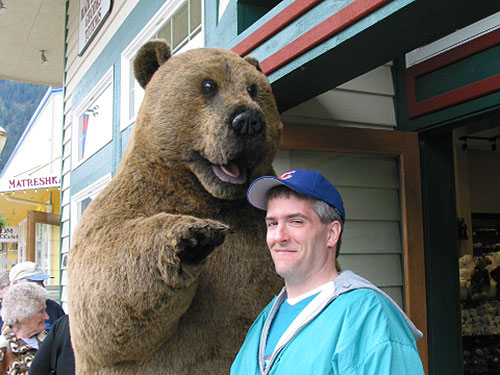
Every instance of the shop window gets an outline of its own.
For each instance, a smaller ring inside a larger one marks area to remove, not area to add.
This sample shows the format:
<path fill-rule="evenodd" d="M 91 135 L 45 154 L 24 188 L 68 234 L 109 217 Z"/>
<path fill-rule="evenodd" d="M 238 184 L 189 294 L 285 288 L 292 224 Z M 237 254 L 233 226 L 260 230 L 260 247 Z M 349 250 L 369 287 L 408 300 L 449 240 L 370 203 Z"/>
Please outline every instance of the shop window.
<path fill-rule="evenodd" d="M 238 28 L 238 34 L 242 33 L 245 30 L 278 4 L 282 1 L 279 0 L 239 0 L 237 6 Z"/>
<path fill-rule="evenodd" d="M 59 246 L 57 236 L 54 235 L 53 226 L 43 223 L 35 223 L 35 257 L 34 262 L 38 264 L 45 273 L 52 274 L 53 269 L 50 257 L 58 255 Z M 23 219 L 19 224 L 19 238 L 17 251 L 18 257 L 14 263 L 28 261 L 27 248 L 28 237 L 27 232 L 27 219 Z M 45 283 L 52 284 L 52 278 Z M 53 282 L 57 284 L 57 279 Z"/>
<path fill-rule="evenodd" d="M 75 111 L 73 123 L 72 152 L 73 169 L 83 162 L 112 140 L 113 108 L 113 90 L 112 69 L 110 69 L 95 88 Z"/>
<path fill-rule="evenodd" d="M 88 206 L 107 185 L 111 180 L 111 174 L 109 173 L 103 177 L 93 183 L 72 196 L 71 201 L 71 234 L 73 233 L 83 213 Z"/>
<path fill-rule="evenodd" d="M 35 262 L 46 272 L 50 273 L 49 269 L 50 261 L 50 255 L 49 246 L 50 242 L 51 226 L 41 223 L 35 223 Z"/>
<path fill-rule="evenodd" d="M 178 1 L 167 2 L 164 6 L 122 54 L 122 96 L 121 129 L 123 130 L 134 122 L 139 108 L 142 102 L 144 95 L 144 91 L 137 82 L 134 77 L 132 62 L 138 50 L 147 40 L 154 39 L 164 39 L 170 44 L 173 54 L 193 48 L 202 47 L 204 42 L 202 30 L 202 0 L 194 0 Z"/>

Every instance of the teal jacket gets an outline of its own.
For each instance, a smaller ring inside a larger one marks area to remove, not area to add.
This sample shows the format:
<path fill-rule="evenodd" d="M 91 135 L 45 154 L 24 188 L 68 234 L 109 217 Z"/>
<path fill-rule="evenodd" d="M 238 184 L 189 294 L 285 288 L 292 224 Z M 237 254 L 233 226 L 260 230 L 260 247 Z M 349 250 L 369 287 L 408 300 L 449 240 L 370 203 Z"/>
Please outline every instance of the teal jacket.
<path fill-rule="evenodd" d="M 277 346 L 267 370 L 263 369 L 265 344 L 272 319 L 277 310 L 286 297 L 285 289 L 266 307 L 253 324 L 231 368 L 231 375 L 309 375 L 420 375 L 424 373 L 415 342 L 423 336 L 392 299 L 372 284 L 349 271 L 343 271 L 332 284 L 332 288 L 323 291 L 309 304 L 283 336 Z"/>

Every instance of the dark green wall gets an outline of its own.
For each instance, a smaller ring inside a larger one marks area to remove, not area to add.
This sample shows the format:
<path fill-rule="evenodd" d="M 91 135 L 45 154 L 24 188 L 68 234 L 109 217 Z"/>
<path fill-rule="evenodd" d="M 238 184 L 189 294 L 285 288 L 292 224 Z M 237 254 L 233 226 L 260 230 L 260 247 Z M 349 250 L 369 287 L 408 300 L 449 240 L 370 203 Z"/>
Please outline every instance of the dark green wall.
<path fill-rule="evenodd" d="M 454 187 L 453 152 L 451 132 L 445 132 L 440 134 L 426 133 L 420 134 L 420 150 L 421 156 L 425 259 L 426 267 L 426 285 L 428 317 L 429 375 L 455 375 L 463 373 L 462 365 L 461 324 L 459 287 L 458 252 L 458 235 Z"/>

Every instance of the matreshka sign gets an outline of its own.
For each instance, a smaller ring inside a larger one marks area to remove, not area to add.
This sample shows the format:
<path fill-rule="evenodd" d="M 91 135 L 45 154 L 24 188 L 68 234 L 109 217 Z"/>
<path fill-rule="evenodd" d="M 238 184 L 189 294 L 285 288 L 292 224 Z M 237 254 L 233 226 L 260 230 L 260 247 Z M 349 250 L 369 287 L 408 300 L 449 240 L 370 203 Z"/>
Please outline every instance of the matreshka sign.
<path fill-rule="evenodd" d="M 5 178 L 2 185 L 0 188 L 2 192 L 25 190 L 29 190 L 42 189 L 56 187 L 60 187 L 60 178 L 57 176 L 39 176 L 33 177 L 25 178 L 27 177 L 17 178 Z"/>

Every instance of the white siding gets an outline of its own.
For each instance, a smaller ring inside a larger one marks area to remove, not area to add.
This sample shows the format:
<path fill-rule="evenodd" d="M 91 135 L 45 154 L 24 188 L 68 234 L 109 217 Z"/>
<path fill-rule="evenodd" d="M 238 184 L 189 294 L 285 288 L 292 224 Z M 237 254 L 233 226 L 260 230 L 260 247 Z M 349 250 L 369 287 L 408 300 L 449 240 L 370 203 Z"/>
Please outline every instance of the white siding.
<path fill-rule="evenodd" d="M 346 222 L 338 261 L 343 269 L 349 269 L 370 280 L 385 291 L 404 308 L 401 224 L 399 163 L 394 157 L 371 155 L 341 154 L 334 152 L 289 151 L 281 149 L 274 163 L 275 169 L 278 174 L 294 168 L 310 168 L 320 171 L 336 185 L 342 195 L 346 212 Z M 387 129 L 391 130 L 397 125 L 394 106 L 394 89 L 391 71 L 391 64 L 386 64 L 283 113 L 282 118 L 283 122 Z"/>
<path fill-rule="evenodd" d="M 318 152 L 281 150 L 274 165 L 278 175 L 290 169 L 299 168 L 310 168 L 321 172 L 337 187 L 342 196 L 346 213 L 346 220 L 339 258 L 342 269 L 349 269 L 368 279 L 391 295 L 403 307 L 403 280 L 400 202 L 397 161 L 394 157 L 386 156 L 361 155 Z"/>
<path fill-rule="evenodd" d="M 396 125 L 396 120 L 394 108 L 394 91 L 391 70 L 391 64 L 386 64 L 331 90 L 330 90 L 287 111 L 282 114 L 282 121 L 292 123 L 312 123 L 325 125 L 350 126 L 386 129 L 392 130 Z"/>
<path fill-rule="evenodd" d="M 71 135 L 72 116 L 74 109 L 72 105 L 74 89 L 80 82 L 90 66 L 94 62 L 128 15 L 138 2 L 138 0 L 114 0 L 112 6 L 111 13 L 82 56 L 78 56 L 78 23 L 80 0 L 70 0 L 68 10 L 67 48 L 66 53 L 67 60 L 66 67 L 66 82 L 63 145 L 63 156 L 61 214 L 61 227 L 61 251 L 62 255 L 69 253 L 70 245 L 70 182 L 71 160 Z M 66 289 L 67 281 L 66 272 L 63 268 L 61 275 L 62 295 L 63 308 L 67 306 L 67 294 Z"/>

